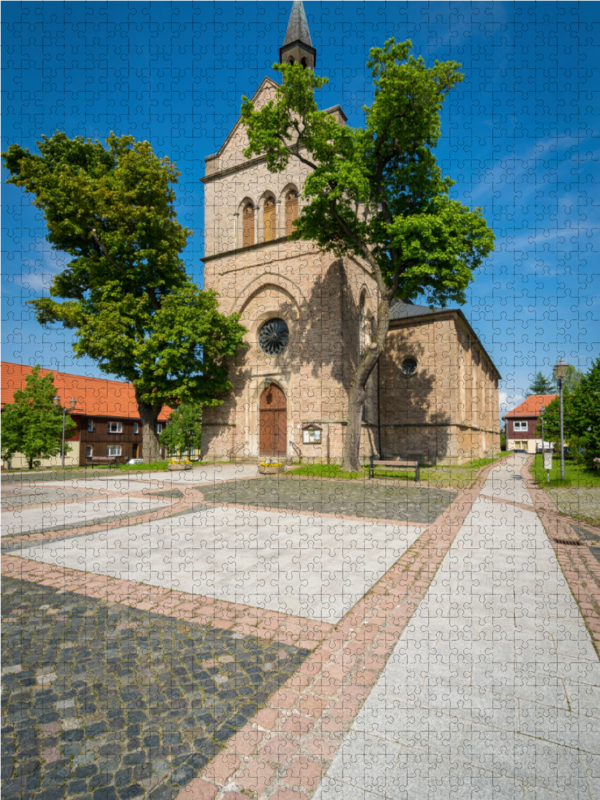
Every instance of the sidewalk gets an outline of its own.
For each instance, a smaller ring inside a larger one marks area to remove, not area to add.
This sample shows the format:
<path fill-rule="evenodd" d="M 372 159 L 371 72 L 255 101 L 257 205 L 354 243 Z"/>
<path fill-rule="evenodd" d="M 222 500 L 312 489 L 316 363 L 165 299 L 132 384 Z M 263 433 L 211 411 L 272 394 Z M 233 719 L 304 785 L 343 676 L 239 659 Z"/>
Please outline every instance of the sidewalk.
<path fill-rule="evenodd" d="M 520 474 L 525 458 L 517 456 L 492 471 L 437 573 L 426 596 L 409 623 L 314 796 L 316 800 L 386 798 L 397 800 L 434 800 L 472 798 L 581 800 L 600 797 L 600 665 L 583 620 Z"/>

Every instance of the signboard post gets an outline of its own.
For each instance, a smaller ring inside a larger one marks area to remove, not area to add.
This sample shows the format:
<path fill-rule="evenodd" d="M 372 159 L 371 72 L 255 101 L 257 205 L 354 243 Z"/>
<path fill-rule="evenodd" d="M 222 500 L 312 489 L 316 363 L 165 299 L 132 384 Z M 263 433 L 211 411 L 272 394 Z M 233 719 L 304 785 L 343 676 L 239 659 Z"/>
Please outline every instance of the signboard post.
<path fill-rule="evenodd" d="M 549 482 L 550 476 L 550 472 L 552 468 L 552 450 L 548 450 L 543 452 L 543 465 L 547 472 L 547 482 Z"/>

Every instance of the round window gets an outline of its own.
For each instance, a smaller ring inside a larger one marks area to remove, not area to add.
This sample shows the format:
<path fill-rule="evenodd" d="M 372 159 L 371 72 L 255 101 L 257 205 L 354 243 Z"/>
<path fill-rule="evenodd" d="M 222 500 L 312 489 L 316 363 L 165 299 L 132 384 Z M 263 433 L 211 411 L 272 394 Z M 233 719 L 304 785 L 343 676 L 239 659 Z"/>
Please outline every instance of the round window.
<path fill-rule="evenodd" d="M 269 320 L 263 324 L 259 330 L 258 337 L 258 342 L 261 349 L 268 355 L 276 355 L 282 352 L 288 344 L 289 336 L 289 330 L 285 321 L 279 318 L 275 318 Z"/>
<path fill-rule="evenodd" d="M 410 357 L 403 360 L 401 367 L 402 373 L 406 375 L 412 375 L 416 372 L 417 368 L 417 359 Z"/>

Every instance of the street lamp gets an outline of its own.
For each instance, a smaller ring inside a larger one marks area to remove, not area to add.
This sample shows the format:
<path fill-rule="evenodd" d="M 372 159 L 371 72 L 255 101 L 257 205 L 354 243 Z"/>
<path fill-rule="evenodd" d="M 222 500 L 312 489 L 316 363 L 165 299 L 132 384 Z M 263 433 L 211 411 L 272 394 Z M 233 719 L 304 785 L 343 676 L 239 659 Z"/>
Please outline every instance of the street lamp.
<path fill-rule="evenodd" d="M 561 358 L 554 367 L 553 372 L 554 377 L 558 384 L 560 397 L 560 456 L 561 478 L 563 481 L 565 477 L 564 454 L 564 423 L 563 400 L 563 383 L 568 371 L 569 365 Z"/>
<path fill-rule="evenodd" d="M 67 411 L 66 407 L 63 407 L 62 435 L 61 456 L 62 469 L 66 468 L 65 467 L 65 437 L 66 415 Z M 54 407 L 59 408 L 60 406 L 60 399 L 57 394 L 53 399 Z M 76 406 L 76 400 L 73 396 L 69 402 L 71 410 L 74 410 Z"/>

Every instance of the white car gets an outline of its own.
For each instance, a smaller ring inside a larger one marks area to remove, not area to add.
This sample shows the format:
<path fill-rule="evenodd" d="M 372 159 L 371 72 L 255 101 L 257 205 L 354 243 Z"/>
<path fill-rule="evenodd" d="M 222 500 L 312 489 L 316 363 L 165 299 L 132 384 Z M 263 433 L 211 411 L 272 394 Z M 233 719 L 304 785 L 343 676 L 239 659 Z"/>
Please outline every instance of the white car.
<path fill-rule="evenodd" d="M 143 460 L 144 459 L 135 458 L 133 459 L 131 459 L 127 462 L 129 466 L 130 465 L 140 464 L 144 463 Z"/>

